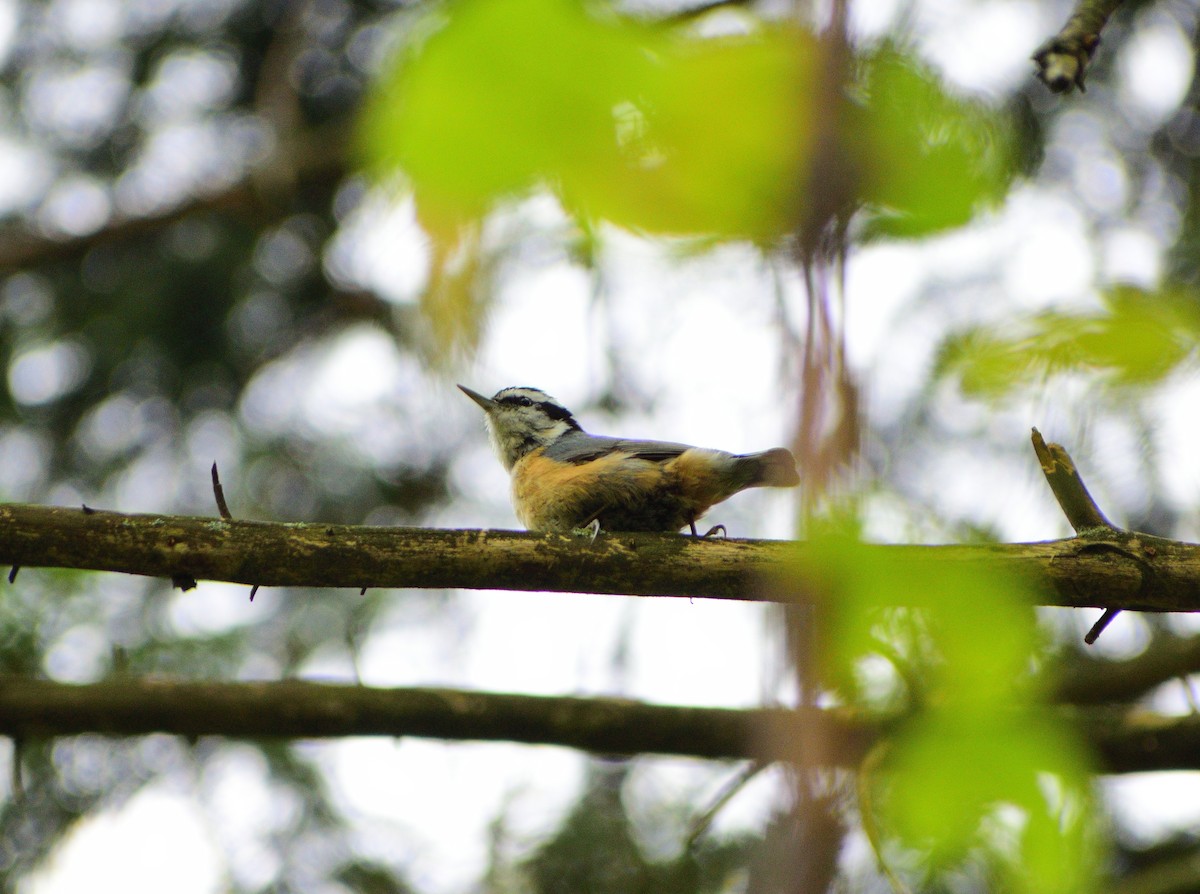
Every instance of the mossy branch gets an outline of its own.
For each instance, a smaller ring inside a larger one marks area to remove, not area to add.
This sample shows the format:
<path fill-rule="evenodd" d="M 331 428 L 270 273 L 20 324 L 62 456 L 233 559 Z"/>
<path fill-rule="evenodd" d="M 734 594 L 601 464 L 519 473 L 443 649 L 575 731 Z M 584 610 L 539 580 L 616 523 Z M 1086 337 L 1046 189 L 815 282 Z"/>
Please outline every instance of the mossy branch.
<path fill-rule="evenodd" d="M 381 688 L 298 681 L 270 682 L 196 682 L 113 679 L 81 686 L 17 677 L 0 677 L 0 735 L 30 738 L 94 733 L 122 736 L 156 733 L 244 738 L 320 739 L 349 736 L 408 736 L 457 740 L 503 741 L 564 746 L 600 754 L 664 754 L 713 759 L 794 760 L 796 741 L 821 741 L 821 762 L 855 767 L 888 726 L 845 709 L 707 708 L 656 705 L 622 699 L 514 695 L 431 688 Z M 1200 768 L 1200 717 L 1172 718 L 1104 710 L 1064 709 L 1094 746 L 1106 773 Z"/>
<path fill-rule="evenodd" d="M 162 577 L 186 588 L 204 579 L 264 586 L 423 588 L 458 588 L 698 597 L 778 602 L 803 601 L 808 590 L 797 577 L 808 547 L 802 542 L 701 539 L 669 534 L 604 534 L 592 544 L 585 538 L 511 531 L 423 529 L 263 522 L 179 516 L 142 515 L 20 504 L 0 504 L 0 565 L 68 568 Z M 1038 604 L 1163 612 L 1200 610 L 1200 546 L 1113 529 L 1112 535 L 1032 543 L 927 546 L 877 545 L 865 549 L 1003 571 L 1025 582 Z M 777 574 L 790 575 L 789 585 L 760 587 L 760 583 Z"/>

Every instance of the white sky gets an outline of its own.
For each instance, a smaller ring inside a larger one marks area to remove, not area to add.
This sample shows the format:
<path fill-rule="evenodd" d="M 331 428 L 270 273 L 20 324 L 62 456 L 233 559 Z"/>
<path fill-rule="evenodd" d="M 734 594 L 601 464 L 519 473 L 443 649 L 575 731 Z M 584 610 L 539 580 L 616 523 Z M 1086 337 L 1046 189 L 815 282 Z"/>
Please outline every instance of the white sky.
<path fill-rule="evenodd" d="M 365 684 L 446 685 L 532 693 L 617 693 L 664 703 L 739 705 L 759 704 L 772 685 L 763 654 L 767 609 L 702 600 L 647 600 L 553 594 L 463 593 L 444 628 L 394 624 L 367 642 L 360 665 Z M 1042 186 L 1017 188 L 1003 210 L 959 233 L 918 245 L 880 245 L 858 252 L 848 268 L 851 358 L 866 380 L 870 411 L 885 414 L 922 383 L 932 351 L 950 324 L 984 320 L 1020 307 L 1089 303 L 1097 276 L 1153 284 L 1161 267 L 1161 238 L 1135 221 L 1111 237 L 1098 257 L 1074 196 Z M 653 386 L 654 412 L 645 418 L 582 418 L 583 425 L 598 432 L 676 440 L 741 451 L 782 444 L 790 419 L 778 399 L 780 353 L 770 314 L 770 276 L 751 252 L 734 247 L 680 265 L 649 244 L 613 233 L 607 250 L 612 331 L 634 381 Z M 520 838 L 547 833 L 572 801 L 583 776 L 581 758 L 560 748 L 365 739 L 310 747 L 332 776 L 338 797 L 356 818 L 365 846 L 412 856 L 416 882 L 431 894 L 467 891 L 485 863 L 485 826 L 504 808 Z M 86 819 L 20 888 L 21 894 L 50 894 L 87 889 L 205 894 L 222 890 L 229 878 L 266 881 L 274 864 L 267 841 L 274 812 L 253 757 L 237 750 L 208 783 L 206 803 L 164 784 L 153 784 L 113 811 Z M 381 333 L 366 326 L 346 333 L 328 348 L 279 367 L 278 376 L 303 376 L 284 401 L 266 374 L 245 401 L 256 424 L 337 433 L 374 460 L 436 434 L 439 425 L 478 429 L 478 437 L 451 472 L 460 495 L 435 521 L 443 526 L 514 527 L 505 474 L 489 451 L 477 409 L 446 382 L 432 382 Z M 460 380 L 483 393 L 514 384 L 542 386 L 569 406 L 594 394 L 607 361 L 598 334 L 607 323 L 592 305 L 589 279 L 561 258 L 552 258 L 508 280 L 478 359 Z M 927 1 L 915 5 L 931 56 L 951 79 L 986 97 L 1030 76 L 1029 55 L 1063 13 L 1040 3 Z M 1046 539 L 1067 533 L 1035 468 L 1013 471 L 1009 487 L 980 489 L 995 459 L 967 454 L 939 467 L 952 477 L 931 484 L 930 498 L 949 511 L 972 505 L 1011 539 Z M 393 210 L 378 202 L 343 238 L 329 264 L 367 279 L 397 302 L 411 301 L 422 286 L 427 255 L 408 204 Z M 1148 119 L 1162 119 L 1176 107 L 1191 76 L 1190 42 L 1168 18 L 1152 15 L 1120 60 L 1122 100 Z M 1200 823 L 1200 773 L 1108 780 L 1104 792 L 1143 835 Z M 1195 416 L 1174 408 L 1195 406 L 1200 383 L 1181 378 L 1150 408 L 1180 506 L 1200 504 L 1200 471 L 1190 450 L 1197 441 Z M 985 424 L 998 440 L 1023 437 L 1034 423 L 1051 439 L 1080 443 L 1075 407 L 1038 399 L 997 412 L 951 403 L 967 424 Z M 277 595 L 262 590 L 252 607 L 243 589 L 204 583 L 198 593 L 173 596 L 172 617 L 182 629 L 247 622 Z M 794 507 L 789 494 L 754 490 L 710 513 L 736 536 L 790 536 Z M 1005 269 L 999 292 L 965 296 L 957 320 L 912 308 L 913 299 L 924 282 L 995 266 Z M 635 783 L 650 792 L 686 792 L 704 805 L 730 769 L 691 761 L 648 760 Z M 717 824 L 755 823 L 771 800 L 771 786 L 764 779 L 734 800 Z M 1139 621 L 1127 612 L 1104 634 L 1102 649 L 1120 651 L 1139 641 Z M 1091 161 L 1089 183 L 1101 183 L 1086 200 L 1103 206 L 1125 187 L 1119 170 L 1104 193 L 1106 158 Z M 31 351 L 9 371 L 12 388 L 50 387 L 33 372 L 46 359 Z M 884 28 L 900 4 L 861 3 L 863 29 Z M 0 151 L 0 197 L 20 189 L 19 159 Z M 1105 490 L 1135 486 L 1114 470 L 1087 476 L 1103 506 Z M 332 661 L 305 669 L 308 676 L 346 679 L 351 670 Z M 523 209 L 551 226 L 557 213 L 546 199 Z M 621 672 L 613 670 L 613 655 L 627 632 L 630 660 Z M 889 514 L 879 512 L 880 536 L 888 536 Z M 146 487 L 130 487 L 128 500 L 145 499 Z M 390 424 L 385 411 L 405 408 Z"/>

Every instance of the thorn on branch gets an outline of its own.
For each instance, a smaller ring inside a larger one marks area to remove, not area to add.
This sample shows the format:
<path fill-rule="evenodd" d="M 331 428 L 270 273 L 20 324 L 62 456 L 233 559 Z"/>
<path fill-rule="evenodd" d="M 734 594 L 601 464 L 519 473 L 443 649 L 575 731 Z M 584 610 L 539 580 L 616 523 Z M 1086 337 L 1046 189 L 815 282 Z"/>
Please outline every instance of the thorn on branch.
<path fill-rule="evenodd" d="M 217 463 L 213 462 L 211 469 L 211 474 L 213 490 L 218 510 L 222 518 L 228 520 L 232 520 L 232 515 L 227 504 L 219 477 Z"/>
<path fill-rule="evenodd" d="M 360 596 L 365 596 L 365 595 L 367 591 L 368 587 L 365 586 L 360 589 Z"/>
<path fill-rule="evenodd" d="M 13 744 L 13 750 L 10 783 L 14 802 L 18 805 L 25 805 L 26 797 L 23 774 L 24 740 L 18 736 L 14 736 L 12 740 Z"/>
<path fill-rule="evenodd" d="M 231 521 L 233 517 L 228 507 L 219 476 L 217 463 L 214 461 L 211 468 L 211 474 L 213 491 L 218 510 L 222 519 Z M 249 601 L 252 602 L 260 585 L 252 585 Z"/>
<path fill-rule="evenodd" d="M 1067 451 L 1059 444 L 1046 442 L 1036 427 L 1032 431 L 1032 443 L 1046 480 L 1068 520 L 1078 535 L 1099 530 L 1120 531 L 1104 515 L 1087 489 Z M 1121 610 L 1108 608 L 1085 636 L 1084 640 L 1087 645 L 1094 644 L 1098 637 Z"/>
<path fill-rule="evenodd" d="M 1093 645 L 1099 636 L 1120 611 L 1120 609 L 1106 609 L 1102 615 L 1084 637 L 1084 642 L 1089 645 Z"/>
<path fill-rule="evenodd" d="M 184 573 L 177 573 L 172 575 L 172 586 L 178 588 L 183 591 L 194 589 L 198 586 L 197 582 L 194 577 Z"/>
<path fill-rule="evenodd" d="M 85 504 L 82 504 L 82 509 L 83 513 L 88 515 L 95 514 L 97 510 L 90 507 Z"/>
<path fill-rule="evenodd" d="M 15 580 L 20 569 L 20 565 L 13 565 L 8 575 L 8 582 L 11 584 L 15 583 Z"/>

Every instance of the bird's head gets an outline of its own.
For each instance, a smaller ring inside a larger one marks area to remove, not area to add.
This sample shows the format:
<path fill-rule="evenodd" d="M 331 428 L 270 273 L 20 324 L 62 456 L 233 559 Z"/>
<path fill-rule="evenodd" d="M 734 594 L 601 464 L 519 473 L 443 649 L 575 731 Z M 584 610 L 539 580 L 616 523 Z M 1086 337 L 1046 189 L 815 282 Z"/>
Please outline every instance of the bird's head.
<path fill-rule="evenodd" d="M 570 411 L 545 392 L 532 387 L 507 387 L 488 398 L 459 384 L 460 389 L 485 411 L 488 430 L 495 450 L 506 470 L 510 470 L 519 459 L 536 448 L 550 444 L 566 433 L 581 428 Z"/>

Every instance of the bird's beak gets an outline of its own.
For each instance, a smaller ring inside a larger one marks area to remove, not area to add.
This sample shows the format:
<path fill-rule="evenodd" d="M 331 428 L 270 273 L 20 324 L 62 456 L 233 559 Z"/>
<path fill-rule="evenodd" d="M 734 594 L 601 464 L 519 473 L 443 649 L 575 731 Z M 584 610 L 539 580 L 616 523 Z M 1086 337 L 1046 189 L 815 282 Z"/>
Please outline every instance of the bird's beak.
<path fill-rule="evenodd" d="M 482 408 L 485 412 L 489 412 L 496 406 L 494 401 L 460 384 L 456 386 Z"/>

